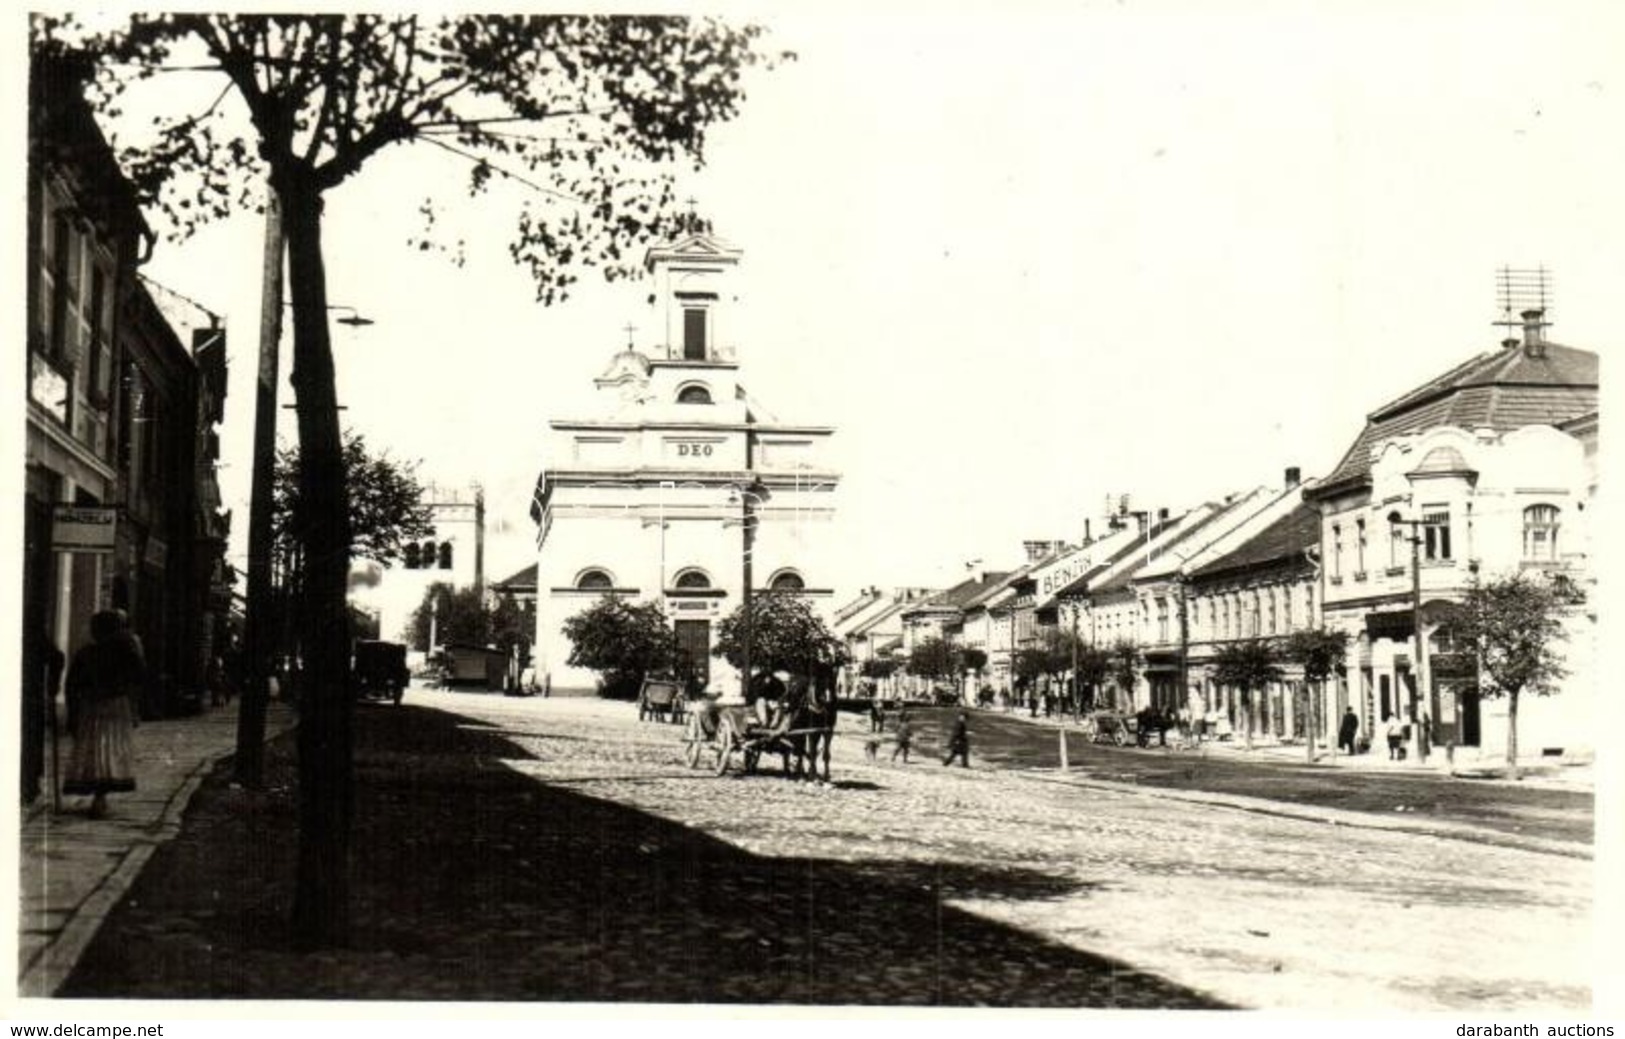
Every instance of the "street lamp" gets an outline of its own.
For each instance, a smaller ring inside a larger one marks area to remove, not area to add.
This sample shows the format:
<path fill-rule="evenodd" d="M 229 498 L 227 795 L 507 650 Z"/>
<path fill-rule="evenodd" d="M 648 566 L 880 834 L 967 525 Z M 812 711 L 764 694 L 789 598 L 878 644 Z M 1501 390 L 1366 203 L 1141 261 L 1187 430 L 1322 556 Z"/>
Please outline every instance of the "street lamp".
<path fill-rule="evenodd" d="M 741 695 L 748 703 L 751 668 L 753 625 L 752 587 L 753 583 L 752 563 L 756 505 L 767 497 L 767 491 L 757 480 L 746 486 L 735 486 L 730 489 L 729 504 L 741 506 L 742 513 L 742 663 Z"/>
<path fill-rule="evenodd" d="M 1392 526 L 1405 526 L 1410 528 L 1412 588 L 1413 636 L 1415 647 L 1415 692 L 1412 698 L 1412 718 L 1417 730 L 1417 749 L 1418 761 L 1425 764 L 1428 743 L 1425 735 L 1421 701 L 1426 695 L 1425 672 L 1425 645 L 1421 609 L 1420 566 L 1421 529 L 1425 524 L 1424 520 L 1404 518 L 1398 510 L 1391 510 L 1386 517 Z"/>

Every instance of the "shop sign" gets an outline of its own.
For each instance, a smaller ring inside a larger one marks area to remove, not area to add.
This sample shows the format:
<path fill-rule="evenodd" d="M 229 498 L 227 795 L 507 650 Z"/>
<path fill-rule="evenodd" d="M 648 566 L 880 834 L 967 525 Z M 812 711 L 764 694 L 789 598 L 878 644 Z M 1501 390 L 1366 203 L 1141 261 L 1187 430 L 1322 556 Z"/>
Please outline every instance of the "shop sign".
<path fill-rule="evenodd" d="M 58 505 L 53 512 L 52 545 L 54 551 L 90 553 L 112 553 L 115 547 L 117 527 L 117 509 L 108 507 L 79 507 Z"/>

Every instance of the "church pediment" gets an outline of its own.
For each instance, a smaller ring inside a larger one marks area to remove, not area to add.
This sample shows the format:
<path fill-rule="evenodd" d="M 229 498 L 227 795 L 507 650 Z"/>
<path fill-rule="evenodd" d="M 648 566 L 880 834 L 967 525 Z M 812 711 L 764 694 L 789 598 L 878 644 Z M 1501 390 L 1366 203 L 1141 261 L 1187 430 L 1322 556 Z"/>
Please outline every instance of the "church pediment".
<path fill-rule="evenodd" d="M 646 256 L 646 264 L 652 268 L 658 261 L 707 260 L 735 263 L 742 254 L 741 250 L 722 239 L 708 234 L 692 234 L 670 242 L 651 247 Z"/>

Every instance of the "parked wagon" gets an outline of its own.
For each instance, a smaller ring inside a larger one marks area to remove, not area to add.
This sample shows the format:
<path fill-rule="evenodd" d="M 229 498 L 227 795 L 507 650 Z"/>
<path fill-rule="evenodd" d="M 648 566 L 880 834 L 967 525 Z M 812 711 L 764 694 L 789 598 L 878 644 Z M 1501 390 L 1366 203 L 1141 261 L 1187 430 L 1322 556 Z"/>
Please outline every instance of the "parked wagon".
<path fill-rule="evenodd" d="M 1136 741 L 1136 720 L 1134 716 L 1107 711 L 1098 711 L 1090 713 L 1084 720 L 1083 729 L 1086 737 L 1096 743 L 1111 743 L 1117 746 L 1124 746 Z"/>
<path fill-rule="evenodd" d="M 654 718 L 673 723 L 682 723 L 686 712 L 686 706 L 683 685 L 678 679 L 666 677 L 646 677 L 641 685 L 637 699 L 639 720 Z"/>

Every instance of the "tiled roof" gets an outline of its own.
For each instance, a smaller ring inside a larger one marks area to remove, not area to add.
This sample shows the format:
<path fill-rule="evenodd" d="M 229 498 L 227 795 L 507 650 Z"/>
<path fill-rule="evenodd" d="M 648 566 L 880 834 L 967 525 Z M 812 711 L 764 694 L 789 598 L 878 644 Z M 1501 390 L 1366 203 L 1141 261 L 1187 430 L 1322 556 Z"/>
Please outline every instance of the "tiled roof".
<path fill-rule="evenodd" d="M 1486 427 L 1503 432 L 1534 424 L 1557 424 L 1598 409 L 1598 354 L 1546 342 L 1542 356 L 1532 358 L 1523 347 L 1505 348 L 1475 357 L 1369 414 L 1365 428 L 1331 474 L 1315 489 L 1318 494 L 1369 479 L 1372 447 L 1383 439 L 1446 425 L 1470 429 Z"/>
<path fill-rule="evenodd" d="M 1199 579 L 1251 567 L 1287 560 L 1303 560 L 1304 551 L 1319 544 L 1321 517 L 1320 509 L 1312 503 L 1304 502 L 1231 552 L 1196 570 L 1192 576 Z"/>
<path fill-rule="evenodd" d="M 970 578 L 922 602 L 914 604 L 914 609 L 920 610 L 931 609 L 959 609 L 989 588 L 998 587 L 1010 576 L 1009 572 L 988 572 L 980 578 Z"/>

